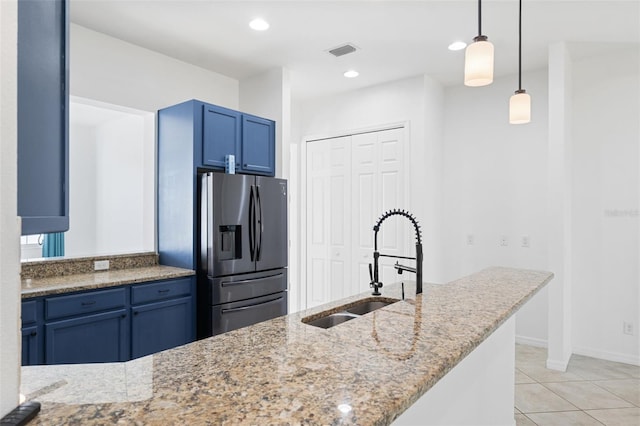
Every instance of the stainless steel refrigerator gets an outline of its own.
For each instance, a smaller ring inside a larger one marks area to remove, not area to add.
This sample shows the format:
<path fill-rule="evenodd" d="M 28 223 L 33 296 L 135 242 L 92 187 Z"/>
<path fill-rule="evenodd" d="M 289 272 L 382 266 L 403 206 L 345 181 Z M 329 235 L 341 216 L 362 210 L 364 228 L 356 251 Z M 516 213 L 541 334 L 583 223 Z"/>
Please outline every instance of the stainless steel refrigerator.
<path fill-rule="evenodd" d="M 287 310 L 287 269 L 288 248 L 287 225 L 287 180 L 268 177 L 215 173 L 200 173 L 199 239 L 198 292 L 198 334 L 200 338 L 222 333 L 286 314 Z"/>

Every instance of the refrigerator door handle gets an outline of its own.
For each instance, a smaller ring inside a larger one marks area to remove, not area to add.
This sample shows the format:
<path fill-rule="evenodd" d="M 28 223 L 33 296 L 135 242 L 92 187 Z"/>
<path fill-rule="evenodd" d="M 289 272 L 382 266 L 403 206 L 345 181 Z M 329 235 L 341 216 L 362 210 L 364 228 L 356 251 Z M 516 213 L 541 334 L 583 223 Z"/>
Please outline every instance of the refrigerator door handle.
<path fill-rule="evenodd" d="M 262 204 L 261 202 L 259 186 L 257 184 L 256 187 L 257 204 L 259 209 L 259 213 L 257 218 L 257 222 L 259 231 L 257 238 L 256 251 L 256 261 L 259 261 L 261 257 L 262 233 L 263 235 L 262 216 Z"/>
<path fill-rule="evenodd" d="M 211 173 L 202 174 L 201 183 L 201 200 L 200 213 L 201 217 L 200 236 L 200 264 L 202 269 L 206 272 L 212 270 L 212 254 L 214 250 L 213 244 L 213 197 L 211 193 L 213 186 L 213 177 Z"/>
<path fill-rule="evenodd" d="M 250 257 L 251 261 L 254 261 L 255 251 L 255 211 L 254 190 L 254 186 L 251 186 L 250 192 L 249 207 L 249 243 Z"/>
<path fill-rule="evenodd" d="M 262 305 L 265 305 L 276 302 L 281 302 L 284 296 L 279 296 L 270 300 L 262 301 L 234 308 L 225 308 L 221 310 L 222 315 L 223 314 L 242 311 L 253 309 Z"/>
<path fill-rule="evenodd" d="M 268 279 L 275 279 L 282 278 L 284 274 L 281 273 L 249 279 L 244 280 L 232 281 L 222 281 L 220 286 L 224 288 L 225 287 L 239 285 L 243 285 L 255 283 L 257 281 Z"/>

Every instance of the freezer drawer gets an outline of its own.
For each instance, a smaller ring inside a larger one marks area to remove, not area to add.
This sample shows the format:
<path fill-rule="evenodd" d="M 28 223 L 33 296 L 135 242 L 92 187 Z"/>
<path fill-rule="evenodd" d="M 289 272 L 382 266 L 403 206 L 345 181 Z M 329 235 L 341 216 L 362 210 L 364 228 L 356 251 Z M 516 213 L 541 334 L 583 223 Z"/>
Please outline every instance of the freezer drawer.
<path fill-rule="evenodd" d="M 223 303 L 234 302 L 267 295 L 284 291 L 287 289 L 287 269 L 276 269 L 276 270 L 224 277 L 213 278 L 209 278 L 211 289 L 211 304 L 215 305 Z"/>
<path fill-rule="evenodd" d="M 228 303 L 220 305 L 216 305 L 212 307 L 212 315 L 213 335 L 220 334 L 284 315 L 287 313 L 287 292 L 281 292 L 272 295 L 255 298 L 238 302 Z"/>

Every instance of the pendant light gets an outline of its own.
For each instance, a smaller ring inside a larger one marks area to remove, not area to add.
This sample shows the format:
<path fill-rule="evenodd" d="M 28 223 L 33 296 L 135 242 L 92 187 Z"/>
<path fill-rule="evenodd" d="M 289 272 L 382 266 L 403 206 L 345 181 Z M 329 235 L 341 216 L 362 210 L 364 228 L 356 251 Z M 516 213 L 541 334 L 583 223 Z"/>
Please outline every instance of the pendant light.
<path fill-rule="evenodd" d="M 494 49 L 492 43 L 489 42 L 486 36 L 482 35 L 481 28 L 481 0 L 478 0 L 478 36 L 474 37 L 473 42 L 466 48 L 465 55 L 464 85 L 475 87 L 488 85 L 493 82 L 494 56 Z"/>
<path fill-rule="evenodd" d="M 519 0 L 519 36 L 518 59 L 518 90 L 516 90 L 514 95 L 511 96 L 509 103 L 509 122 L 512 124 L 525 124 L 530 122 L 531 118 L 531 100 L 530 95 L 526 93 L 526 90 L 522 89 L 521 81 L 522 79 L 521 61 L 522 51 L 522 0 Z"/>

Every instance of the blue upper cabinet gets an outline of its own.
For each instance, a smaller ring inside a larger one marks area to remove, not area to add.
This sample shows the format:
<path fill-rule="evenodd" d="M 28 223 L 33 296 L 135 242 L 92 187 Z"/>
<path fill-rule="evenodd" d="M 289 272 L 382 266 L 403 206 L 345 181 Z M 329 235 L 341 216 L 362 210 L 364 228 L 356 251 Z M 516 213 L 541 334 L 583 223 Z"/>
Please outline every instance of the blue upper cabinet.
<path fill-rule="evenodd" d="M 270 120 L 253 116 L 245 113 L 242 117 L 242 133 L 243 137 L 242 146 L 242 170 L 272 176 L 275 174 L 275 123 Z"/>
<path fill-rule="evenodd" d="M 69 227 L 68 158 L 68 5 L 67 0 L 18 1 L 18 215 L 22 217 L 22 235 L 66 231 Z"/>
<path fill-rule="evenodd" d="M 204 105 L 204 120 L 202 151 L 202 161 L 203 165 L 221 168 L 225 168 L 225 155 L 235 155 L 237 168 L 240 164 L 241 126 L 241 113 L 224 108 L 211 105 Z"/>
<path fill-rule="evenodd" d="M 236 173 L 270 176 L 275 176 L 275 122 L 196 100 L 190 100 L 158 110 L 157 157 L 157 175 L 158 181 L 157 204 L 157 227 L 158 249 L 161 264 L 197 270 L 197 256 L 200 249 L 196 246 L 198 229 L 197 218 L 199 192 L 197 174 L 200 169 L 225 171 L 225 156 L 235 154 Z"/>
<path fill-rule="evenodd" d="M 235 156 L 236 172 L 241 173 L 275 176 L 275 121 L 208 104 L 203 104 L 202 158 L 201 166 L 225 169 L 225 156 L 231 154 Z"/>

